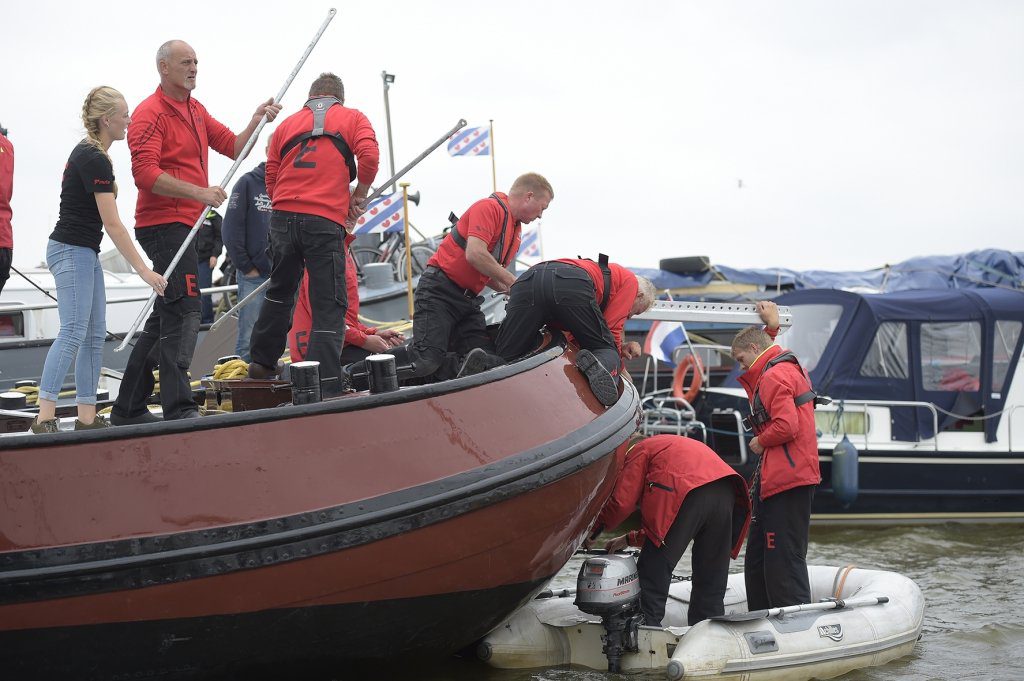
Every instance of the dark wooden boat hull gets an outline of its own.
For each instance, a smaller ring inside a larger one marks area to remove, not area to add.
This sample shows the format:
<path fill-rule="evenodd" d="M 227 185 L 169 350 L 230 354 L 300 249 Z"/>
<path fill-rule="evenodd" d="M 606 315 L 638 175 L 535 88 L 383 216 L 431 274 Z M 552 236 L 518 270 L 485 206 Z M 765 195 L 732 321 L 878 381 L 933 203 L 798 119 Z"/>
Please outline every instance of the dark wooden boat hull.
<path fill-rule="evenodd" d="M 107 432 L 16 438 L 19 447 L 0 449 L 0 495 L 12 502 L 0 519 L 0 669 L 19 671 L 14 678 L 110 678 L 138 674 L 171 676 L 209 670 L 333 667 L 347 660 L 446 655 L 475 641 L 533 595 L 570 557 L 608 494 L 623 455 L 622 444 L 636 426 L 636 395 L 628 389 L 618 404 L 604 411 L 560 347 L 485 375 L 388 394 L 235 414 L 195 422 L 126 427 Z M 72 651 L 64 662 L 55 660 L 54 649 Z"/>

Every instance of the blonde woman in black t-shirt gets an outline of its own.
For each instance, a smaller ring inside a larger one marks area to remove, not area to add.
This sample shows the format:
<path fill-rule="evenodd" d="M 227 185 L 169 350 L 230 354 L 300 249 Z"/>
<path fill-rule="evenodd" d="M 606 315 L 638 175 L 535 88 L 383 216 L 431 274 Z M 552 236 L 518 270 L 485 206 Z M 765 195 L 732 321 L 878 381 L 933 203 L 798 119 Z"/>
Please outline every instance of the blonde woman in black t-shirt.
<path fill-rule="evenodd" d="M 82 119 L 87 135 L 73 150 L 65 167 L 61 192 L 59 220 L 49 238 L 46 259 L 55 281 L 60 322 L 59 332 L 47 355 L 43 370 L 39 395 L 39 415 L 31 430 L 36 433 L 54 433 L 58 431 L 55 415 L 56 399 L 71 363 L 75 361 L 75 381 L 78 415 L 74 430 L 108 427 L 108 422 L 96 416 L 96 395 L 106 329 L 104 276 L 98 257 L 104 228 L 119 251 L 150 286 L 162 296 L 167 281 L 144 262 L 120 219 L 115 201 L 117 190 L 108 150 L 113 141 L 124 140 L 130 119 L 127 104 L 119 91 L 107 86 L 92 89 L 83 104 Z"/>

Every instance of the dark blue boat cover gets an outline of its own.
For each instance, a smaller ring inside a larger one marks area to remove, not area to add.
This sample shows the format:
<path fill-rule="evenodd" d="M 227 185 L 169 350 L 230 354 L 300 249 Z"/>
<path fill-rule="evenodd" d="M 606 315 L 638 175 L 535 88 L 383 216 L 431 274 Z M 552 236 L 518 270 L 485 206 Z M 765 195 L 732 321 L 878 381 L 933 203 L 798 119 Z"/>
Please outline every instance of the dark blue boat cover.
<path fill-rule="evenodd" d="M 865 271 L 834 272 L 813 270 L 797 271 L 780 268 L 758 269 L 743 269 L 716 265 L 715 270 L 693 275 L 680 275 L 658 269 L 630 268 L 636 273 L 648 277 L 658 289 L 696 288 L 703 287 L 714 279 L 723 277 L 730 282 L 786 289 L 829 288 L 867 288 L 884 292 L 918 289 L 952 288 L 961 289 L 995 286 L 1024 289 L 1024 253 L 993 249 L 985 249 L 957 255 L 915 257 L 893 265 Z"/>
<path fill-rule="evenodd" d="M 817 361 L 809 372 L 816 391 L 836 399 L 929 402 L 939 407 L 939 430 L 965 424 L 958 416 L 983 416 L 986 441 L 993 442 L 1005 401 L 1005 396 L 1020 356 L 1024 333 L 1024 292 L 995 288 L 962 289 L 915 290 L 881 294 L 864 294 L 828 289 L 796 290 L 775 299 L 778 304 L 794 307 L 808 305 L 834 305 L 843 308 Z M 902 407 L 893 409 L 892 438 L 909 442 L 931 437 L 934 431 L 932 412 L 924 408 Z M 891 358 L 903 354 L 902 367 L 897 360 L 889 362 L 889 371 L 881 372 L 872 368 L 884 364 L 886 353 Z M 787 333 L 799 333 L 794 312 L 794 328 L 779 337 L 779 343 L 785 346 Z M 881 325 L 898 333 L 877 333 Z"/>

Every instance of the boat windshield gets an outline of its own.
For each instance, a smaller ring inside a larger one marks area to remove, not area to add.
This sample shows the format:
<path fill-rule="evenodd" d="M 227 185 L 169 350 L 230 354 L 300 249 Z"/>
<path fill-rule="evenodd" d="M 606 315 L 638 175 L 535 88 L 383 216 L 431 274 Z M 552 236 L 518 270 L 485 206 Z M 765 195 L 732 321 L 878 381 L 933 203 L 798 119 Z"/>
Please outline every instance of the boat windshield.
<path fill-rule="evenodd" d="M 792 328 L 785 336 L 782 344 L 795 353 L 804 369 L 809 372 L 815 368 L 835 330 L 843 310 L 842 306 L 837 304 L 808 304 L 790 306 L 792 317 Z"/>

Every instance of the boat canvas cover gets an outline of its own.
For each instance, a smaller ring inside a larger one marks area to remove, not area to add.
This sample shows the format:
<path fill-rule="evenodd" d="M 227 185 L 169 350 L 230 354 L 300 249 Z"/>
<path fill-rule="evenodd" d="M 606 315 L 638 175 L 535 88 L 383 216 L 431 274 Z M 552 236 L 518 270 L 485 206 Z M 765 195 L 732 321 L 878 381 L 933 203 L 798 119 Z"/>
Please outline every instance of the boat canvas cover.
<path fill-rule="evenodd" d="M 880 294 L 864 294 L 825 289 L 792 291 L 775 299 L 780 306 L 831 305 L 843 308 L 818 359 L 809 372 L 816 391 L 835 399 L 930 402 L 945 411 L 968 416 L 997 414 L 1004 408 L 1007 389 L 1021 355 L 1024 320 L 1024 292 L 993 288 L 917 290 Z M 898 407 L 892 409 L 892 433 L 895 440 L 916 441 L 934 436 L 932 415 L 926 408 Z M 902 360 L 894 356 L 893 363 L 903 362 L 894 372 L 870 371 L 869 353 L 875 361 L 880 353 L 903 354 Z M 953 337 L 949 344 L 934 340 L 934 335 L 965 328 L 980 331 L 980 337 L 972 330 L 967 338 Z M 996 416 L 985 420 L 986 442 L 994 442 L 1000 418 Z M 939 430 L 959 419 L 939 411 Z M 970 354 L 974 374 L 963 369 L 962 358 Z M 801 334 L 796 324 L 788 333 Z M 785 334 L 778 341 L 786 346 Z"/>
<path fill-rule="evenodd" d="M 834 272 L 817 270 L 799 271 L 781 268 L 755 269 L 735 268 L 723 265 L 704 272 L 683 275 L 657 269 L 630 268 L 634 273 L 647 277 L 659 289 L 702 288 L 721 275 L 731 283 L 759 285 L 767 288 L 802 289 L 821 288 L 868 289 L 876 291 L 892 291 L 947 288 L 960 289 L 986 287 L 1001 287 L 1024 290 L 1024 252 L 1014 252 L 997 249 L 983 249 L 956 255 L 915 257 L 890 266 L 861 271 Z"/>

